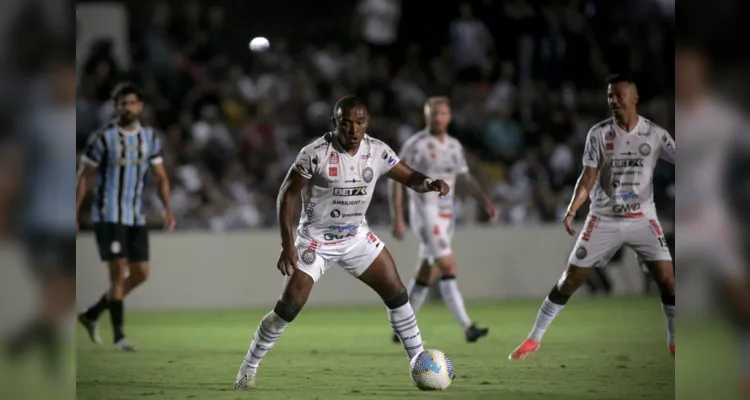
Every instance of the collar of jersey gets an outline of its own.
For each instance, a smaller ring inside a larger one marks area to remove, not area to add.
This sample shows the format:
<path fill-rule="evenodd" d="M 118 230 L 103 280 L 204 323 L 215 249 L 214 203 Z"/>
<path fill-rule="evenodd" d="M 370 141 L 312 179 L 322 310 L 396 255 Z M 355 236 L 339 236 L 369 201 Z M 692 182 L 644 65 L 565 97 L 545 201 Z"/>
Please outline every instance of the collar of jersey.
<path fill-rule="evenodd" d="M 123 133 L 121 134 L 132 136 L 138 134 L 142 128 L 141 124 L 139 122 L 136 124 L 136 128 L 132 131 L 128 131 L 124 129 L 118 124 L 117 127 L 118 132 Z"/>

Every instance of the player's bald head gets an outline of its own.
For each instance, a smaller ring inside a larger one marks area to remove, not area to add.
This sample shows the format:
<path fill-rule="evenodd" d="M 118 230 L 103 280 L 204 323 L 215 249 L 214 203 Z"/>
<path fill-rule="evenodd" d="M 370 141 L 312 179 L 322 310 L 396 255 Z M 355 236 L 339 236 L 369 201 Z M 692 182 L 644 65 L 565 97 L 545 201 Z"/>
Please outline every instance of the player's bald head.
<path fill-rule="evenodd" d="M 345 115 L 350 111 L 354 109 L 361 109 L 367 115 L 367 107 L 364 101 L 360 97 L 356 96 L 345 96 L 336 102 L 333 111 L 333 118 L 338 119 Z"/>

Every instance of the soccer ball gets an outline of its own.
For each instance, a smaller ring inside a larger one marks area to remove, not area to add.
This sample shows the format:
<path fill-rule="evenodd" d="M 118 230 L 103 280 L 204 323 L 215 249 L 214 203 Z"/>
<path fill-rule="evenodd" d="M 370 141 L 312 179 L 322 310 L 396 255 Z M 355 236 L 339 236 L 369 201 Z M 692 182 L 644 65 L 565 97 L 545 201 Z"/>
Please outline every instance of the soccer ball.
<path fill-rule="evenodd" d="M 416 355 L 410 362 L 410 369 L 411 377 L 416 386 L 421 390 L 445 390 L 450 386 L 455 377 L 453 365 L 450 359 L 446 354 L 439 350 L 430 349 L 432 350 L 426 350 Z"/>

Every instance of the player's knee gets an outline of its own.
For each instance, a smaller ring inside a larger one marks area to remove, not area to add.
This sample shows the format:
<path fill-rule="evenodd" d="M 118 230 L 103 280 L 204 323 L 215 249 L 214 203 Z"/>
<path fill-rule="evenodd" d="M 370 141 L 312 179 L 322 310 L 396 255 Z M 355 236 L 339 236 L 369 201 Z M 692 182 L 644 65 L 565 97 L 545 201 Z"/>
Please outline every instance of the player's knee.
<path fill-rule="evenodd" d="M 133 269 L 131 272 L 131 276 L 137 285 L 138 284 L 145 282 L 148 278 L 149 277 L 149 273 L 148 269 Z"/>
<path fill-rule="evenodd" d="M 455 277 L 456 273 L 456 264 L 455 260 L 452 256 L 448 256 L 437 260 L 437 264 L 443 277 L 447 276 L 451 276 Z"/>
<path fill-rule="evenodd" d="M 428 286 L 432 279 L 433 275 L 433 268 L 429 267 L 431 266 L 424 261 L 418 270 L 416 278 L 416 282 L 421 284 L 424 286 Z"/>
<path fill-rule="evenodd" d="M 390 299 L 385 301 L 385 305 L 390 309 L 396 309 L 406 305 L 409 301 L 408 291 L 404 290 L 400 294 Z"/>
<path fill-rule="evenodd" d="M 290 323 L 294 320 L 301 310 L 302 309 L 279 300 L 276 305 L 273 311 L 280 318 L 287 323 Z"/>
<path fill-rule="evenodd" d="M 559 281 L 556 287 L 558 288 L 560 292 L 566 295 L 572 295 L 586 280 L 591 270 L 590 268 L 583 268 L 570 265 Z"/>

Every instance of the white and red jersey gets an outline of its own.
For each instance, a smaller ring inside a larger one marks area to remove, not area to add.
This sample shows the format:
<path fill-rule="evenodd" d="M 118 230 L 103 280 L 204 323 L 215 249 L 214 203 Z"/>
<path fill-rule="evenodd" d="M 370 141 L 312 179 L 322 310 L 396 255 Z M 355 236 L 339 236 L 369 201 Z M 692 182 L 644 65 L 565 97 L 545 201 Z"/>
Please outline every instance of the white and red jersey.
<path fill-rule="evenodd" d="M 583 158 L 583 166 L 597 168 L 598 172 L 597 180 L 590 195 L 591 205 L 591 214 L 596 215 L 620 217 L 657 217 L 653 201 L 653 172 L 659 158 L 674 164 L 675 156 L 675 143 L 669 132 L 640 115 L 639 120 L 634 129 L 628 132 L 617 126 L 613 117 L 601 122 L 592 127 L 587 136 Z"/>
<path fill-rule="evenodd" d="M 357 153 L 353 155 L 348 154 L 339 143 L 334 132 L 329 132 L 302 149 L 298 155 L 292 169 L 310 181 L 302 191 L 302 213 L 297 231 L 298 237 L 326 245 L 340 245 L 360 233 L 369 230 L 365 215 L 370 204 L 377 180 L 399 162 L 399 158 L 391 148 L 381 141 L 365 134 Z"/>
<path fill-rule="evenodd" d="M 446 182 L 451 188 L 455 187 L 457 175 L 470 172 L 464 155 L 462 146 L 458 140 L 451 136 L 446 134 L 442 140 L 431 134 L 426 129 L 416 133 L 405 142 L 400 153 L 401 159 L 412 168 L 422 172 L 432 179 L 440 179 Z M 413 191 L 408 192 L 409 199 L 410 215 L 423 221 L 435 218 L 453 218 L 454 202 L 453 190 L 449 194 L 441 198 L 437 192 L 418 193 Z"/>

